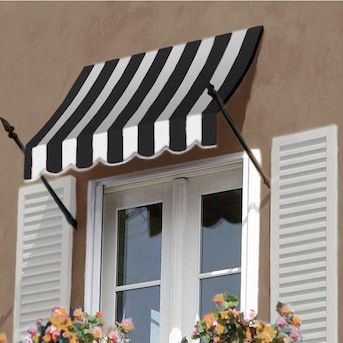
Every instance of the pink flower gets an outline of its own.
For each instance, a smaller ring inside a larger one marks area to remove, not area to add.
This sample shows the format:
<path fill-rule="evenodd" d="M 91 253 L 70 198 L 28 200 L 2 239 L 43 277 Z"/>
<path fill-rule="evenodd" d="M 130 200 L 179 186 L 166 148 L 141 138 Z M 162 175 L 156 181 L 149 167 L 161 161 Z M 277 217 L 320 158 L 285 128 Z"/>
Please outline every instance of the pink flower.
<path fill-rule="evenodd" d="M 297 329 L 292 329 L 291 334 L 290 332 L 290 337 L 296 342 L 298 341 L 300 337 L 300 333 L 299 332 Z"/>
<path fill-rule="evenodd" d="M 250 310 L 249 318 L 250 320 L 254 320 L 257 316 L 257 314 L 254 310 Z"/>
<path fill-rule="evenodd" d="M 215 343 L 219 343 L 220 341 L 220 337 L 216 336 L 213 341 Z"/>
<path fill-rule="evenodd" d="M 123 320 L 120 324 L 120 326 L 125 333 L 128 333 L 134 329 L 133 322 L 132 324 L 132 319 L 130 318 L 126 318 L 128 319 L 123 319 Z"/>
<path fill-rule="evenodd" d="M 193 336 L 198 335 L 199 335 L 199 333 L 196 327 L 194 327 L 192 333 Z"/>
<path fill-rule="evenodd" d="M 32 338 L 28 337 L 25 337 L 24 342 L 25 343 L 33 343 L 33 342 Z"/>
<path fill-rule="evenodd" d="M 286 325 L 286 320 L 282 317 L 280 317 L 277 322 L 277 326 L 281 328 L 284 328 Z"/>
<path fill-rule="evenodd" d="M 121 338 L 118 332 L 114 330 L 111 330 L 108 335 L 108 337 L 111 343 L 119 343 L 121 339 Z"/>
<path fill-rule="evenodd" d="M 99 339 L 102 338 L 102 331 L 101 327 L 97 326 L 95 326 L 92 331 L 92 333 L 95 339 Z"/>
<path fill-rule="evenodd" d="M 33 336 L 37 334 L 37 327 L 32 325 L 32 326 L 29 327 L 27 331 L 31 336 Z"/>

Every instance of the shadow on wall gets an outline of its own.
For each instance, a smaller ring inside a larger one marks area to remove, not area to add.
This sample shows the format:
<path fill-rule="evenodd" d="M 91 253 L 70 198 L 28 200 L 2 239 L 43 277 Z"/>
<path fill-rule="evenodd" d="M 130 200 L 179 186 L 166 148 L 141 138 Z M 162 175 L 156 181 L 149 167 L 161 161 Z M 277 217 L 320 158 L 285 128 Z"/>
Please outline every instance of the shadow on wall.
<path fill-rule="evenodd" d="M 242 131 L 245 119 L 247 106 L 250 99 L 250 97 L 255 78 L 257 62 L 260 52 L 261 47 L 263 44 L 263 34 L 257 50 L 253 61 L 250 67 L 243 80 L 231 98 L 226 105 L 226 107 L 240 131 Z M 231 129 L 224 121 L 222 114 L 220 112 L 218 123 L 218 146 L 227 145 L 227 139 L 228 132 L 233 137 L 234 135 Z M 224 125 L 226 130 L 220 130 Z M 234 137 L 236 143 L 237 139 Z M 237 141 L 237 146 L 239 143 Z"/>

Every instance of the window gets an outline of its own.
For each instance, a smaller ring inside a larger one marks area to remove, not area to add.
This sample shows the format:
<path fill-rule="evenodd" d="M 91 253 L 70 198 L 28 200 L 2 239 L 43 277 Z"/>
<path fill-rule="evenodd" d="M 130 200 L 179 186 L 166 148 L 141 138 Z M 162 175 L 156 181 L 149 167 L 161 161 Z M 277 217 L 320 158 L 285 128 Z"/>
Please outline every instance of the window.
<path fill-rule="evenodd" d="M 89 276 L 93 275 L 93 290 L 87 292 L 90 288 L 86 280 L 86 309 L 90 311 L 100 308 L 104 311 L 108 324 L 127 316 L 134 319 L 136 329 L 133 334 L 133 343 L 140 342 L 148 343 L 177 342 L 183 335 L 190 335 L 193 325 L 199 316 L 213 309 L 212 297 L 215 293 L 227 290 L 240 296 L 242 310 L 257 308 L 258 239 L 256 237 L 258 226 L 250 225 L 248 236 L 248 225 L 252 220 L 248 218 L 248 191 L 254 183 L 245 186 L 244 178 L 251 174 L 245 165 L 243 169 L 242 157 L 232 161 L 215 165 L 208 163 L 193 168 L 180 166 L 173 171 L 153 173 L 144 177 L 133 176 L 102 185 L 101 190 L 103 194 L 101 205 L 95 203 L 95 207 L 103 209 L 103 228 L 100 241 L 94 234 L 92 260 L 87 250 L 87 272 Z M 95 223 L 99 212 L 95 211 Z M 92 236 L 88 233 L 88 244 Z M 251 287 L 247 293 L 248 282 Z"/>

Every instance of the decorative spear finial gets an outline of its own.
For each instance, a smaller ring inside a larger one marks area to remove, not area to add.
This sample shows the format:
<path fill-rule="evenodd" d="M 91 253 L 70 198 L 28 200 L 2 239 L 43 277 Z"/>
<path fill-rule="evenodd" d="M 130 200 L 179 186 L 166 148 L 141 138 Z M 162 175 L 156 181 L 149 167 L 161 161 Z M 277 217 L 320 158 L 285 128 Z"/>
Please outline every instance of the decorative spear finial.
<path fill-rule="evenodd" d="M 24 146 L 18 137 L 14 130 L 15 130 L 14 126 L 11 125 L 7 120 L 2 117 L 0 117 L 0 119 L 3 125 L 5 130 L 8 134 L 8 137 L 14 140 L 20 149 L 24 152 L 25 152 L 25 148 Z"/>

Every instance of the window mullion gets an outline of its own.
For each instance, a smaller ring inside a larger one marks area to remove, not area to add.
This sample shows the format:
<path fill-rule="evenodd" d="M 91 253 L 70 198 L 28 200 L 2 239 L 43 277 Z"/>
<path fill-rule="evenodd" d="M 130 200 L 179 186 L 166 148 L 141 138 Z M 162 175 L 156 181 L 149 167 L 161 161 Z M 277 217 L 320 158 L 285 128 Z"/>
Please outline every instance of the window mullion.
<path fill-rule="evenodd" d="M 168 271 L 170 276 L 169 290 L 169 342 L 178 342 L 183 337 L 181 332 L 183 313 L 183 289 L 184 282 L 183 277 L 184 261 L 184 233 L 186 226 L 186 220 L 187 210 L 186 206 L 187 192 L 187 180 L 183 178 L 180 178 L 173 181 L 172 194 L 172 222 L 169 242 L 170 244 L 170 267 Z"/>

